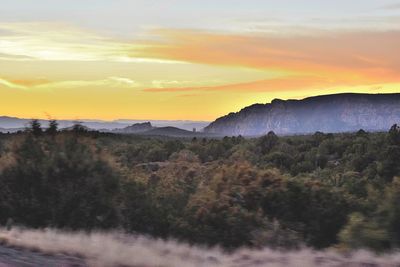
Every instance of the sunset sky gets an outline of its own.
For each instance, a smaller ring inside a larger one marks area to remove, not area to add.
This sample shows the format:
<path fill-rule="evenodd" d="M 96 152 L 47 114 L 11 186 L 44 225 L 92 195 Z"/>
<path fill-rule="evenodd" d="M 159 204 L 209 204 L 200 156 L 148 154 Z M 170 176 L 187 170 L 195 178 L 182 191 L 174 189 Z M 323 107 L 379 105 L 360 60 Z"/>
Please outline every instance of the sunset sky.
<path fill-rule="evenodd" d="M 332 1 L 310 0 L 124 0 L 2 0 L 0 11 L 0 115 L 30 118 L 83 119 L 166 119 L 211 120 L 254 103 L 266 103 L 275 98 L 296 99 L 314 95 L 347 92 L 381 93 L 400 92 L 400 1 L 370 0 L 340 0 Z"/>

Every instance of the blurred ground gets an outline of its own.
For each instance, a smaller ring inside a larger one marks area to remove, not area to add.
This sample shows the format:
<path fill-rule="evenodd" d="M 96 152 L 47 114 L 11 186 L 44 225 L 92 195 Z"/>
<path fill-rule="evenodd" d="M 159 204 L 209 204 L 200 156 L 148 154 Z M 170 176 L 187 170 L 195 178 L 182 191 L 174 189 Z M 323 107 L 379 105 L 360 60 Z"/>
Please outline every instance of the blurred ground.
<path fill-rule="evenodd" d="M 0 246 L 0 267 L 37 267 L 41 266 L 45 267 L 81 267 L 88 266 L 82 260 L 77 257 L 64 255 L 60 254 L 56 255 L 52 255 L 44 253 L 9 247 L 4 246 Z"/>
<path fill-rule="evenodd" d="M 347 255 L 341 254 L 333 250 L 325 251 L 315 251 L 308 249 L 304 249 L 297 251 L 279 251 L 267 249 L 256 250 L 248 249 L 241 249 L 229 254 L 217 248 L 204 248 L 183 244 L 173 241 L 156 240 L 141 236 L 135 236 L 118 233 L 69 233 L 52 230 L 23 230 L 19 229 L 8 231 L 0 229 L 0 267 L 105 267 L 254 267 L 363 267 L 400 267 L 400 253 L 395 253 L 378 256 L 366 251 L 360 250 Z"/>

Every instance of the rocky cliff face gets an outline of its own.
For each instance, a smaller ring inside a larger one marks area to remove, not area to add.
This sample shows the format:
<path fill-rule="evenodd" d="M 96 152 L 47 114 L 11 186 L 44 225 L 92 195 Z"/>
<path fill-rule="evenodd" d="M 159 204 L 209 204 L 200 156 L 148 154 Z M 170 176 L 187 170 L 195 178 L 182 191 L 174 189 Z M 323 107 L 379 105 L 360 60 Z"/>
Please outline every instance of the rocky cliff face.
<path fill-rule="evenodd" d="M 257 104 L 247 107 L 236 113 L 231 113 L 218 119 L 205 128 L 205 132 L 210 133 L 224 135 L 237 135 L 254 136 L 266 134 L 269 131 L 273 131 L 278 134 L 293 134 L 312 133 L 317 131 L 328 132 L 343 132 L 356 131 L 360 129 L 372 131 L 387 130 L 392 125 L 396 123 L 400 124 L 400 93 L 395 94 L 345 94 L 327 95 L 307 98 L 302 100 L 287 100 L 287 101 L 276 99 L 269 104 Z"/>

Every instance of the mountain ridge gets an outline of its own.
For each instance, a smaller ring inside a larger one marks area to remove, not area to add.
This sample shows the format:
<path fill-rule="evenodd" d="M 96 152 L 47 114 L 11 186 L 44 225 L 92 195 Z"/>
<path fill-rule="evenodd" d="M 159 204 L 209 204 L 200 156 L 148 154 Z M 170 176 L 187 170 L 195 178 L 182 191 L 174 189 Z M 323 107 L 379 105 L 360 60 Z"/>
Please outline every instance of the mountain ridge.
<path fill-rule="evenodd" d="M 262 135 L 270 131 L 283 135 L 290 134 L 304 134 L 318 131 L 329 132 L 344 132 L 355 131 L 361 129 L 373 131 L 385 130 L 393 124 L 400 122 L 400 93 L 382 94 L 369 94 L 344 93 L 340 94 L 335 94 L 314 96 L 298 100 L 291 99 L 287 100 L 275 99 L 270 103 L 262 104 L 254 104 L 244 108 L 237 112 L 232 112 L 224 116 L 217 119 L 204 129 L 205 133 L 210 133 L 224 135 L 234 135 L 255 136 Z"/>

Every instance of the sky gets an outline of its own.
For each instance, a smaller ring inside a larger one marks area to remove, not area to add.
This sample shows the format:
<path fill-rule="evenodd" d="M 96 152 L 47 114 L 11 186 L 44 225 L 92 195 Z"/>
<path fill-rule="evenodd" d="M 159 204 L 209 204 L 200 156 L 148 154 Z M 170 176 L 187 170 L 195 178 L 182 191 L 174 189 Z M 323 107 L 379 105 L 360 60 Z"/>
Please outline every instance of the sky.
<path fill-rule="evenodd" d="M 208 121 L 255 103 L 267 103 L 274 99 L 299 99 L 316 95 L 348 92 L 367 93 L 381 93 L 400 92 L 400 0 L 338 0 L 334 1 L 306 0 L 123 0 L 3 0 L 0 9 L 0 115 L 28 118 L 77 119 L 102 119 L 201 120 Z"/>

